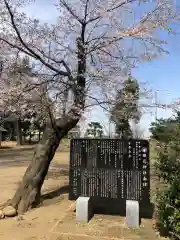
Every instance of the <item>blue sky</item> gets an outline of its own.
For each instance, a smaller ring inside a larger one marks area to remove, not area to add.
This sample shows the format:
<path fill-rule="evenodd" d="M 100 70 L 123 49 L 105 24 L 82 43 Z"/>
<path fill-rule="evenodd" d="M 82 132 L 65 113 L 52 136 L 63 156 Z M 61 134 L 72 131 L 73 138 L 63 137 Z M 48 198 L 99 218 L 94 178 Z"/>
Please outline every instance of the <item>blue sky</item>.
<path fill-rule="evenodd" d="M 180 39 L 177 35 L 177 37 L 168 37 L 169 43 L 167 47 L 170 53 L 169 55 L 165 55 L 151 62 L 146 63 L 142 64 L 137 68 L 133 70 L 133 76 L 141 82 L 148 82 L 147 86 L 154 92 L 158 90 L 158 102 L 165 104 L 169 103 L 174 99 L 180 98 L 180 79 L 179 81 L 180 73 Z M 47 22 L 53 22 L 58 14 L 52 4 L 57 2 L 57 0 L 38 0 L 35 5 L 29 6 L 25 9 L 28 15 L 32 16 Z M 104 114 L 102 109 L 96 107 L 91 113 L 90 120 L 95 121 L 100 121 L 108 130 L 108 120 L 107 115 Z M 155 109 L 150 109 L 152 113 L 146 113 L 142 118 L 140 123 L 141 127 L 145 131 L 145 135 L 148 135 L 148 129 L 151 122 L 155 120 Z M 163 110 L 158 108 L 158 118 L 162 117 L 166 118 L 172 116 L 172 109 L 167 109 Z"/>

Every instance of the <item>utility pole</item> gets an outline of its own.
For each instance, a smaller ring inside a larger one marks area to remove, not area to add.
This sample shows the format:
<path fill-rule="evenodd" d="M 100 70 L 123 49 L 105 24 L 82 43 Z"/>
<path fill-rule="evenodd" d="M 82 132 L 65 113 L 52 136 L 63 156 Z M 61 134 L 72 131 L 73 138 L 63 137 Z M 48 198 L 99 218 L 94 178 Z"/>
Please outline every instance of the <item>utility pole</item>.
<path fill-rule="evenodd" d="M 109 138 L 111 138 L 111 120 L 109 118 Z"/>
<path fill-rule="evenodd" d="M 158 112 L 158 105 L 157 107 L 158 102 L 158 98 L 157 93 L 159 91 L 155 91 L 155 118 L 157 122 L 158 116 L 157 117 Z"/>
<path fill-rule="evenodd" d="M 172 108 L 171 104 L 163 104 L 159 102 L 160 100 L 159 99 L 159 95 L 157 94 L 161 91 L 160 90 L 156 90 L 155 93 L 155 99 L 154 103 L 155 111 L 155 119 L 157 122 L 158 118 L 158 109 L 172 109 Z M 153 107 L 153 106 L 154 105 L 150 106 Z"/>

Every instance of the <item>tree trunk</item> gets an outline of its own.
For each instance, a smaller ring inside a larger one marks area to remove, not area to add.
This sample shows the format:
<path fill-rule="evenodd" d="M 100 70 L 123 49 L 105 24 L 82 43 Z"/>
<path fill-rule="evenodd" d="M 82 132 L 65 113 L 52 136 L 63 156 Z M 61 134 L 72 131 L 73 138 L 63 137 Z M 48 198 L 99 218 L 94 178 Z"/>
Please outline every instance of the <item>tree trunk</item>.
<path fill-rule="evenodd" d="M 66 121 L 62 128 L 56 129 L 51 126 L 47 126 L 43 134 L 42 138 L 40 142 L 36 147 L 32 161 L 25 173 L 21 183 L 9 205 L 10 205 L 17 209 L 19 215 L 38 205 L 40 201 L 40 194 L 42 185 L 49 168 L 49 166 L 55 154 L 56 150 L 59 145 L 60 141 L 68 131 L 74 127 L 77 124 L 78 120 L 73 120 L 72 118 L 71 122 Z"/>
<path fill-rule="evenodd" d="M 2 137 L 2 132 L 0 130 L 0 147 L 1 149 Z"/>
<path fill-rule="evenodd" d="M 21 121 L 19 117 L 16 122 L 16 127 L 17 141 L 17 145 L 22 145 L 22 136 Z"/>
<path fill-rule="evenodd" d="M 29 139 L 29 144 L 31 144 L 32 134 L 30 130 Z"/>
<path fill-rule="evenodd" d="M 41 130 L 39 130 L 39 136 L 38 134 L 39 141 L 40 143 L 41 137 Z"/>

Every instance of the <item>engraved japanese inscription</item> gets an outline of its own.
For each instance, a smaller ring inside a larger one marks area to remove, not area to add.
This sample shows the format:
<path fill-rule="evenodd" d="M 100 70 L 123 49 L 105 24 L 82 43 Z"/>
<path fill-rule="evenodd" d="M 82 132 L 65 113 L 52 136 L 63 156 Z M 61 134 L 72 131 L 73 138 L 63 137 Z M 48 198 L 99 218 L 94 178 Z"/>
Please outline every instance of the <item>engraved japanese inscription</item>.
<path fill-rule="evenodd" d="M 116 139 L 71 139 L 70 166 L 70 184 L 69 199 L 75 200 L 80 196 L 85 196 L 92 197 L 95 199 L 99 198 L 106 199 L 115 199 L 136 200 L 140 201 L 149 199 L 150 180 L 149 165 L 149 144 L 147 140 L 140 140 L 132 139 L 128 140 Z"/>

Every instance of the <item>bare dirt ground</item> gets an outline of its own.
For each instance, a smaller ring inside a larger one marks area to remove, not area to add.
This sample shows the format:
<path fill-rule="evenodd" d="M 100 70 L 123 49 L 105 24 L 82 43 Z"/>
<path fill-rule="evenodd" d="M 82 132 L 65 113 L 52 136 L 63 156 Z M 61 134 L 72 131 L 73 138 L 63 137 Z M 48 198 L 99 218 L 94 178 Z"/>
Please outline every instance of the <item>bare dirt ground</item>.
<path fill-rule="evenodd" d="M 0 220 L 0 240 L 71 240 L 99 240 L 108 239 L 121 240 L 119 239 L 132 240 L 140 239 L 153 240 L 158 239 L 152 227 L 152 221 L 143 219 L 140 229 L 136 230 L 129 230 L 124 223 L 124 218 L 117 216 L 113 216 L 95 215 L 91 221 L 87 224 L 77 224 L 75 221 L 75 203 L 68 200 L 68 170 L 69 152 L 60 152 L 58 151 L 55 156 L 42 190 L 42 205 L 39 207 L 30 211 L 24 215 L 19 217 L 11 218 Z M 31 159 L 33 152 L 33 146 L 15 147 L 11 148 L 5 147 L 0 150 L 0 205 L 12 197 L 27 166 Z"/>

